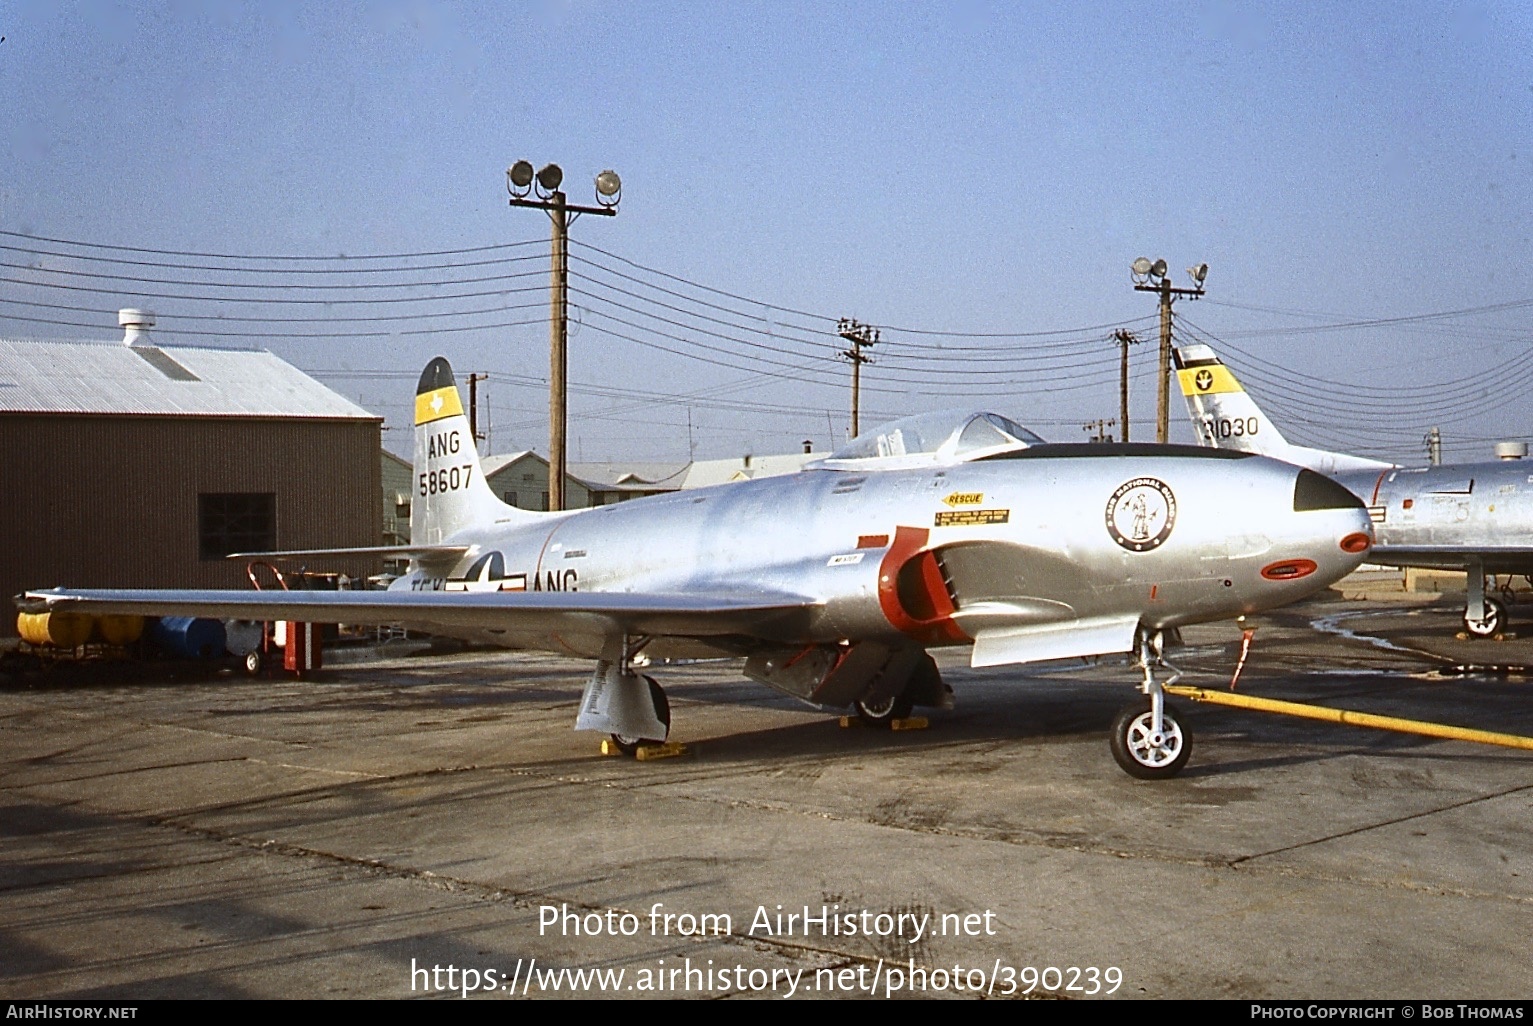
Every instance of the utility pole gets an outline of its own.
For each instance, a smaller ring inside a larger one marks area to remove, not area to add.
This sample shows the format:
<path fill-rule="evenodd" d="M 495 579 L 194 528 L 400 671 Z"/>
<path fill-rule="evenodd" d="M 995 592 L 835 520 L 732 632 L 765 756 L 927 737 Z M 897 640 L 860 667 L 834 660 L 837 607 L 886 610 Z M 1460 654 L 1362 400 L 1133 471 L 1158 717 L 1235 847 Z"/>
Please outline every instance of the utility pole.
<path fill-rule="evenodd" d="M 471 373 L 468 378 L 470 403 L 469 408 L 469 416 L 472 436 L 476 453 L 478 449 L 478 445 L 486 436 L 478 431 L 477 402 L 477 383 L 488 378 L 488 373 Z"/>
<path fill-rule="evenodd" d="M 1426 446 L 1430 465 L 1436 466 L 1441 464 L 1441 434 L 1439 428 L 1435 426 L 1430 428 L 1423 440 Z"/>
<path fill-rule="evenodd" d="M 1092 443 L 1112 442 L 1113 438 L 1108 429 L 1116 426 L 1117 421 L 1110 419 L 1099 419 L 1093 422 L 1088 422 L 1082 426 L 1083 431 L 1090 433 L 1094 432 L 1088 441 Z"/>
<path fill-rule="evenodd" d="M 1120 423 L 1122 427 L 1122 441 L 1126 442 L 1130 441 L 1129 430 L 1129 345 L 1138 344 L 1142 341 L 1126 329 L 1118 329 L 1112 338 L 1121 345 L 1120 380 Z"/>
<path fill-rule="evenodd" d="M 569 203 L 561 190 L 562 170 L 557 164 L 549 164 L 534 174 L 530 161 L 519 161 L 506 171 L 510 205 L 537 208 L 548 212 L 552 225 L 552 249 L 550 303 L 550 432 L 549 455 L 549 510 L 564 510 L 567 457 L 568 228 L 582 213 L 615 216 L 620 198 L 621 180 L 615 172 L 607 169 L 595 177 L 598 206 L 582 206 Z M 537 199 L 526 198 L 535 183 L 537 187 Z"/>
<path fill-rule="evenodd" d="M 843 318 L 838 321 L 838 336 L 851 343 L 851 347 L 840 352 L 840 356 L 852 363 L 851 438 L 860 435 L 859 415 L 860 405 L 860 369 L 863 364 L 872 362 L 872 357 L 864 354 L 863 349 L 877 343 L 880 339 L 880 330 L 851 319 Z"/>
<path fill-rule="evenodd" d="M 1157 388 L 1157 442 L 1164 445 L 1168 440 L 1169 382 L 1172 330 L 1171 307 L 1174 299 L 1183 296 L 1195 299 L 1203 295 L 1203 285 L 1208 269 L 1208 264 L 1199 264 L 1187 269 L 1194 282 L 1195 288 L 1175 288 L 1171 286 L 1165 259 L 1152 261 L 1142 257 L 1135 260 L 1131 267 L 1135 290 L 1158 293 L 1160 297 L 1160 345 Z"/>

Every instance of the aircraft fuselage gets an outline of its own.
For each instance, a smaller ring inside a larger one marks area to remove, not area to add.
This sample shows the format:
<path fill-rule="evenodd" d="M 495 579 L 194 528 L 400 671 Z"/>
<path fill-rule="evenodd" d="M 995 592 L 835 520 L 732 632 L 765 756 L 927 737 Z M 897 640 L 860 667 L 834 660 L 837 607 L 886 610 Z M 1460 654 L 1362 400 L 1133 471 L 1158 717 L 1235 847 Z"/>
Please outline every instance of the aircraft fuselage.
<path fill-rule="evenodd" d="M 1226 618 L 1280 606 L 1318 590 L 1355 566 L 1359 557 L 1340 543 L 1370 530 L 1365 510 L 1345 497 L 1326 508 L 1296 510 L 1296 469 L 1271 460 L 1193 449 L 1052 444 L 1009 456 L 933 468 L 873 471 L 818 470 L 654 497 L 476 530 L 462 538 L 471 548 L 448 573 L 418 567 L 394 583 L 394 589 L 694 593 L 741 589 L 807 596 L 816 601 L 800 621 L 782 624 L 782 642 L 814 643 L 864 637 L 930 645 L 967 644 L 979 630 L 1131 615 L 1151 629 Z M 599 631 L 562 638 L 569 651 L 596 656 L 602 644 Z M 477 640 L 533 646 L 537 638 L 475 632 Z"/>
<path fill-rule="evenodd" d="M 1368 504 L 1376 535 L 1376 547 L 1369 560 L 1400 566 L 1464 569 L 1467 564 L 1479 562 L 1487 573 L 1533 573 L 1533 466 L 1520 460 L 1503 461 L 1354 472 L 1336 475 L 1336 479 Z"/>

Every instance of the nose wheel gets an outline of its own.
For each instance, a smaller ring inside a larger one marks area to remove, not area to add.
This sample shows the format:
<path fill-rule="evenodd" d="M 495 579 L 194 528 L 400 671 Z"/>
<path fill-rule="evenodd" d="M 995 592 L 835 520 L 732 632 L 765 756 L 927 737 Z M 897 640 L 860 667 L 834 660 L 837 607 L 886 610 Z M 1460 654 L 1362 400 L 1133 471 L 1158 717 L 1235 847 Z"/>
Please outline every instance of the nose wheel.
<path fill-rule="evenodd" d="M 1124 771 L 1139 779 L 1164 779 L 1174 776 L 1182 770 L 1191 754 L 1190 737 L 1185 733 L 1169 708 L 1163 706 L 1158 730 L 1150 702 L 1136 702 L 1122 708 L 1113 724 L 1110 739 L 1110 746 L 1115 760 Z"/>

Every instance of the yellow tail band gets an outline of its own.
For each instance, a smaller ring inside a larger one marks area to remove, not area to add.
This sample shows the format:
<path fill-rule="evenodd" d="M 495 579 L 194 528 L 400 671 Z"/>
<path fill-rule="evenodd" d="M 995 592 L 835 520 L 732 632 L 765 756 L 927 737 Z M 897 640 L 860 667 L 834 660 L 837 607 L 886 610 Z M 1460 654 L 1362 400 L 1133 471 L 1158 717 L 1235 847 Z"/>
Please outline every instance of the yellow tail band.
<path fill-rule="evenodd" d="M 415 403 L 415 424 L 418 426 L 449 417 L 463 415 L 460 394 L 455 386 L 449 386 L 417 395 Z"/>
<path fill-rule="evenodd" d="M 1183 396 L 1207 395 L 1209 394 L 1243 392 L 1242 388 L 1227 367 L 1215 364 L 1183 369 L 1176 372 Z"/>

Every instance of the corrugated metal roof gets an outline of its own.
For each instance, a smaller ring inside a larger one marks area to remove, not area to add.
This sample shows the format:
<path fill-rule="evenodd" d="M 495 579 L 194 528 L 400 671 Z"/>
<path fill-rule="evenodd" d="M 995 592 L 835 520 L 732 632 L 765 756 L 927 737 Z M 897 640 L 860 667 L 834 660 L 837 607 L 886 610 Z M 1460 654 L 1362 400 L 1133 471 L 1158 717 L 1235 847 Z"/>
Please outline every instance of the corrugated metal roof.
<path fill-rule="evenodd" d="M 381 419 L 269 352 L 181 347 L 159 348 L 107 343 L 0 340 L 0 412 L 317 418 L 321 419 Z"/>
<path fill-rule="evenodd" d="M 603 490 L 635 490 L 646 491 L 678 489 L 690 464 L 682 462 L 577 462 L 568 464 L 569 474 L 593 487 Z"/>
<path fill-rule="evenodd" d="M 486 456 L 481 459 L 482 472 L 487 479 L 494 476 L 513 464 L 528 456 L 532 456 L 546 467 L 548 461 L 531 450 L 523 450 L 512 453 Z"/>

